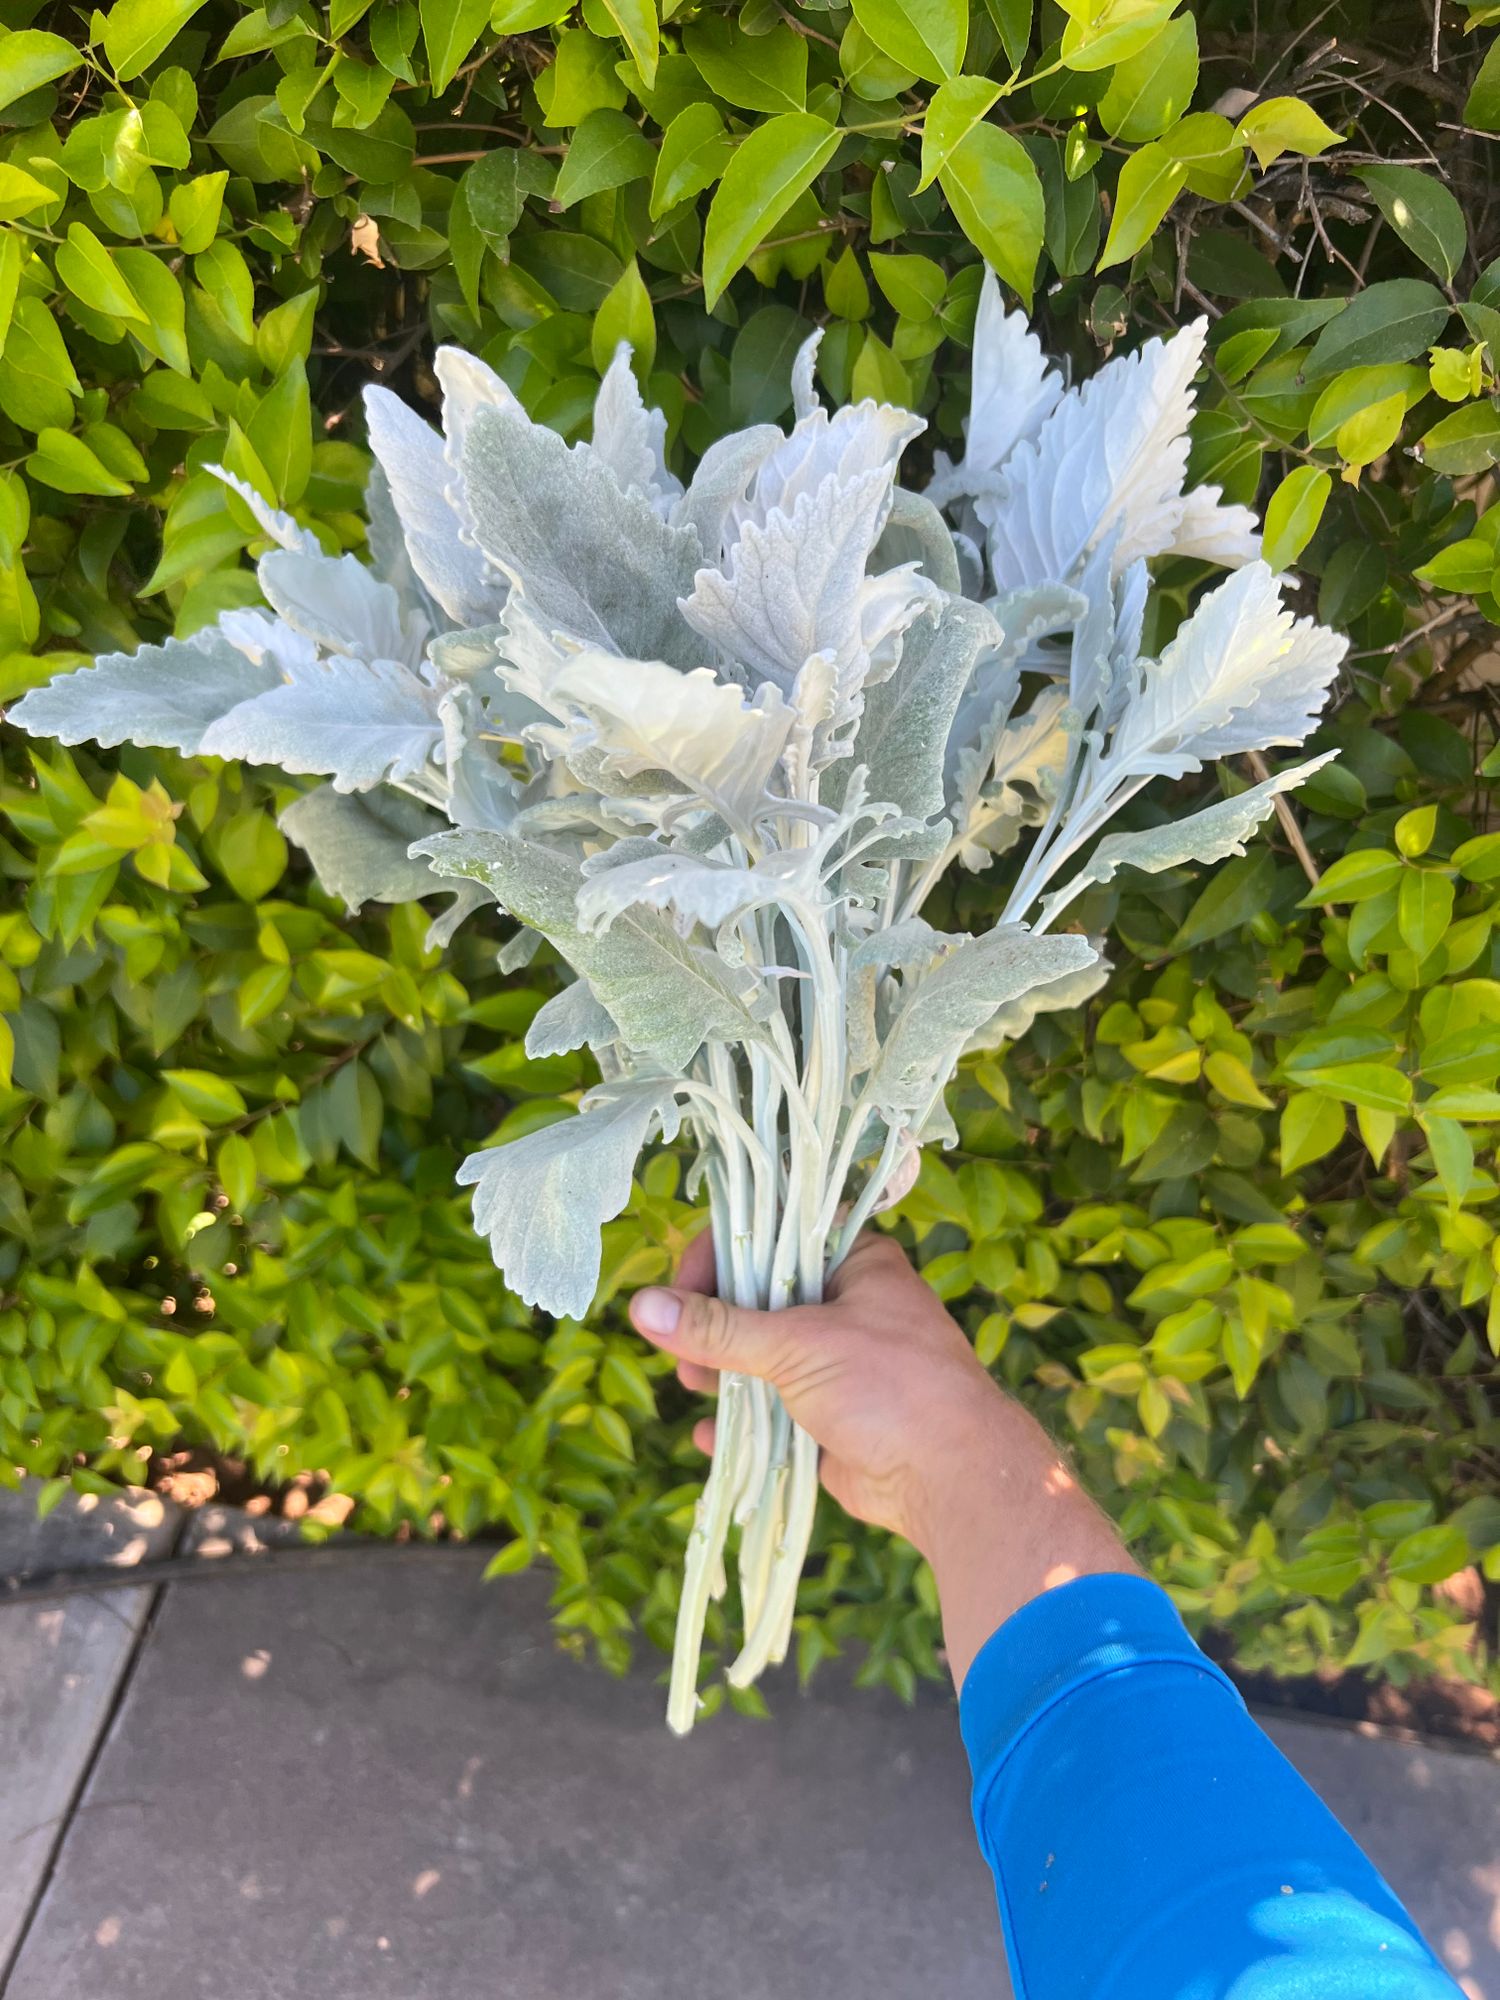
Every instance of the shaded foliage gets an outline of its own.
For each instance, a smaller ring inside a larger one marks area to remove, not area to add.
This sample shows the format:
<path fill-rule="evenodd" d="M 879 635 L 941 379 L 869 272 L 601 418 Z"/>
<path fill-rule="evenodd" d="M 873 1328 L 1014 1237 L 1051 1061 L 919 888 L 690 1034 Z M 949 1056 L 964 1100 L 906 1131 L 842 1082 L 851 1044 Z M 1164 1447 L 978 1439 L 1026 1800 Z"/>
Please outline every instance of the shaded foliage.
<path fill-rule="evenodd" d="M 202 468 L 220 460 L 339 547 L 358 547 L 365 466 L 356 396 L 371 375 L 430 405 L 434 338 L 481 351 L 538 418 L 577 436 L 618 338 L 634 341 L 680 472 L 722 431 L 789 410 L 791 354 L 819 322 L 824 390 L 909 401 L 930 420 L 922 450 L 958 455 L 982 249 L 1078 374 L 1201 310 L 1212 320 L 1191 473 L 1266 509 L 1274 556 L 1312 576 L 1301 607 L 1351 634 L 1334 763 L 1295 809 L 1314 869 L 1369 851 L 1315 901 L 1287 836 L 1202 882 L 1127 873 L 1088 892 L 1132 954 L 1088 1014 L 1043 1020 L 1027 1053 L 977 1066 L 955 1101 L 966 1156 L 932 1161 L 904 1221 L 1000 1373 L 1041 1404 L 1192 1615 L 1228 1628 L 1247 1662 L 1485 1669 L 1463 1570 L 1500 1567 L 1490 1313 L 1500 1030 L 1485 838 L 1494 596 L 1498 227 L 1488 180 L 1500 85 L 1490 25 L 1415 6 L 1220 5 L 928 8 L 747 5 L 725 13 L 604 4 L 191 7 L 118 0 L 91 49 L 73 12 L 7 8 L 0 50 L 0 699 L 96 652 L 190 631 L 255 596 L 256 520 Z M 374 1528 L 505 1525 L 504 1566 L 544 1553 L 558 1567 L 561 1622 L 619 1661 L 634 1626 L 665 1640 L 695 1479 L 682 1403 L 604 1310 L 619 1287 L 661 1273 L 690 1222 L 670 1153 L 648 1167 L 631 1215 L 608 1228 L 600 1306 L 587 1327 L 532 1325 L 500 1289 L 451 1179 L 464 1151 L 546 1115 L 588 1080 L 575 1057 L 527 1061 L 519 1041 L 549 973 L 500 974 L 477 925 L 438 964 L 412 907 L 351 917 L 310 885 L 273 823 L 291 788 L 163 755 L 32 752 L 6 735 L 0 993 L 15 1073 L 0 1101 L 0 1460 L 41 1477 L 145 1478 L 151 1453 L 185 1437 L 246 1457 L 264 1480 L 324 1474 Z M 803 1666 L 856 1636 L 871 1647 L 865 1674 L 903 1689 L 934 1665 L 931 1584 L 912 1556 L 826 1509 L 799 1626 Z M 1203 568 L 1174 559 L 1161 584 L 1184 610 Z M 995 891 L 978 877 L 952 914 L 979 930 Z"/>

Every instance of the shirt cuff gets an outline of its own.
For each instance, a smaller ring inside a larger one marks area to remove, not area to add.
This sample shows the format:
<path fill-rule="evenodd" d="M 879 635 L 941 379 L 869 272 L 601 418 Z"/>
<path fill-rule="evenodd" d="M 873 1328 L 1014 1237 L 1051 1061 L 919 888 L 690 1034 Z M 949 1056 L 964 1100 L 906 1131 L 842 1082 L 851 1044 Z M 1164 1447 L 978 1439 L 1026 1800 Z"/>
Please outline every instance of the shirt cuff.
<path fill-rule="evenodd" d="M 1166 1593 L 1143 1577 L 1105 1573 L 1079 1578 L 1032 1598 L 1000 1626 L 976 1656 L 963 1683 L 959 1703 L 961 1731 L 975 1781 L 993 1782 L 1016 1743 L 1047 1711 L 1094 1679 L 1145 1663 L 1179 1663 L 1218 1680 L 1237 1704 L 1241 1699 L 1230 1681 L 1195 1645 Z"/>

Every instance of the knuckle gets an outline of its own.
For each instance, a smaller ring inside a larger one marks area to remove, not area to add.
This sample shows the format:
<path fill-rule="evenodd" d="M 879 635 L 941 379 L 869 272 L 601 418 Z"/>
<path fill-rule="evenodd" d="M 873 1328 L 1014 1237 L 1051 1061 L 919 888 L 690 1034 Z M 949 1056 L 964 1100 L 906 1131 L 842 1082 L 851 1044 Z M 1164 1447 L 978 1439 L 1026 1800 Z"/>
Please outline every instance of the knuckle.
<path fill-rule="evenodd" d="M 727 1353 L 732 1344 L 733 1330 L 733 1315 L 731 1309 L 717 1297 L 710 1296 L 701 1298 L 696 1307 L 696 1330 L 701 1346 L 715 1356 Z"/>

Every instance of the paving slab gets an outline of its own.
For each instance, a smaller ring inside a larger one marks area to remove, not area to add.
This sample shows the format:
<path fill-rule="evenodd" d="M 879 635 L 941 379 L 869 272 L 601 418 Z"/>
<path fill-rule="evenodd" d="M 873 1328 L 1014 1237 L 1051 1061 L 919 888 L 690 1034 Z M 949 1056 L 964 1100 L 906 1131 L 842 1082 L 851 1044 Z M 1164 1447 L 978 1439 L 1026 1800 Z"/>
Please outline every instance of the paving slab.
<path fill-rule="evenodd" d="M 1500 2000 L 1500 1764 L 1490 1755 L 1469 1754 L 1386 1737 L 1369 1728 L 1261 1717 L 1267 1732 L 1342 1820 L 1414 1914 L 1430 1942 L 1472 2000 Z"/>
<path fill-rule="evenodd" d="M 153 1594 L 149 1589 L 114 1590 L 39 1604 L 0 1604 L 0 1901 L 0 1981 L 13 1956 L 65 1829 L 69 1809 L 85 1777 L 132 1655 Z M 38 1521 L 34 1493 L 0 1491 L 0 1578 L 46 1574 L 75 1568 L 127 1566 L 168 1553 L 176 1530 L 175 1511 L 151 1493 L 106 1500 L 69 1493 L 45 1520 Z"/>
<path fill-rule="evenodd" d="M 11 2000 L 393 2000 L 757 2000 L 1003 2000 L 1008 1992 L 990 1884 L 969 1831 L 966 1773 L 952 1704 L 934 1692 L 913 1710 L 821 1677 L 808 1696 L 772 1684 L 773 1724 L 721 1717 L 681 1745 L 666 1736 L 654 1666 L 620 1683 L 558 1652 L 535 1579 L 479 1587 L 475 1561 L 362 1563 L 309 1578 L 273 1569 L 167 1588 L 3 1997 Z M 1476 2000 L 1500 2000 L 1500 1770 L 1493 1764 L 1310 1724 L 1274 1722 L 1271 1730 L 1366 1843 Z"/>
<path fill-rule="evenodd" d="M 909 1714 L 892 1699 L 824 1693 L 778 1699 L 774 1725 L 727 1718 L 677 1744 L 664 1732 L 663 1691 L 647 1673 L 620 1683 L 557 1652 L 540 1590 L 527 1579 L 479 1588 L 480 1557 L 463 1577 L 451 1562 L 359 1568 L 308 1580 L 267 1574 L 169 1588 L 6 1992 L 6 2000 L 226 2000 L 700 2000 L 706 1990 L 748 2000 L 942 1993 L 958 2000 L 1000 2000 L 1006 1991 L 990 1884 L 969 1832 L 966 1770 L 950 1704 L 933 1698 Z"/>

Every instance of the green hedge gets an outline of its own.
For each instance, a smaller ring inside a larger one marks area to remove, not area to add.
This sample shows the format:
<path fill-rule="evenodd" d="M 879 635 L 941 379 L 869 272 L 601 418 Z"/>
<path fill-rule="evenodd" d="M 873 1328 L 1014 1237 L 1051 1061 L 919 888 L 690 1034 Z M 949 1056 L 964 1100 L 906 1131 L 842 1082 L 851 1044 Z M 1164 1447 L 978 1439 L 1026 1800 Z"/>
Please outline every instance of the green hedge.
<path fill-rule="evenodd" d="M 389 5 L 118 0 L 85 44 L 71 11 L 0 7 L 0 699 L 74 660 L 253 601 L 254 520 L 203 467 L 222 460 L 339 546 L 359 543 L 359 387 L 374 376 L 427 401 L 434 338 L 474 347 L 565 435 L 585 424 L 601 363 L 629 336 L 685 462 L 729 425 L 787 413 L 791 352 L 815 323 L 828 392 L 907 400 L 930 419 L 925 449 L 955 446 L 982 251 L 1076 370 L 1202 309 L 1213 322 L 1193 471 L 1267 507 L 1272 555 L 1305 571 L 1307 604 L 1354 638 L 1329 766 L 1283 832 L 1215 873 L 1097 889 L 1080 915 L 1121 939 L 1117 977 L 1086 1018 L 1043 1019 L 1027 1046 L 963 1079 L 960 1154 L 930 1160 L 900 1222 L 1002 1376 L 1041 1407 L 1194 1618 L 1227 1630 L 1246 1665 L 1492 1672 L 1461 1570 L 1500 1576 L 1494 1316 L 1500 981 L 1484 761 L 1495 740 L 1489 696 L 1466 685 L 1494 639 L 1500 232 L 1483 197 L 1500 93 L 1484 7 L 1467 37 L 1418 6 L 1237 5 L 958 3 L 653 9 L 641 0 L 398 0 Z M 502 1289 L 451 1182 L 460 1156 L 587 1081 L 576 1060 L 525 1061 L 519 1039 L 549 974 L 504 979 L 474 926 L 439 960 L 414 904 L 351 915 L 316 889 L 274 823 L 290 789 L 204 762 L 44 751 L 4 736 L 0 1014 L 0 1252 L 0 1477 L 139 1482 L 180 1441 L 243 1457 L 261 1480 L 325 1479 L 371 1530 L 503 1527 L 499 1568 L 552 1562 L 562 1627 L 619 1665 L 636 1630 L 666 1639 L 696 1477 L 683 1400 L 608 1310 L 617 1292 L 662 1273 L 694 1223 L 666 1153 L 609 1239 L 599 1308 L 588 1327 L 533 1325 Z M 864 1674 L 905 1691 L 936 1663 L 931 1581 L 908 1553 L 826 1508 L 800 1626 L 803 1669 L 852 1638 L 869 1648 Z M 980 921 L 996 890 L 984 875 L 962 883 L 954 916 Z M 1164 580 L 1181 608 L 1201 574 L 1184 560 Z"/>

